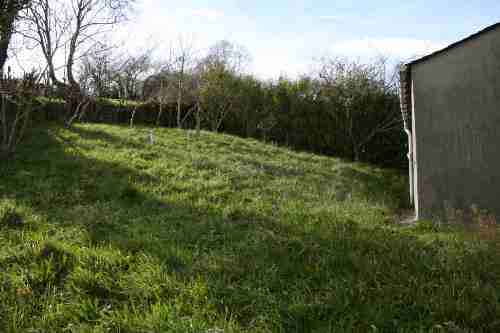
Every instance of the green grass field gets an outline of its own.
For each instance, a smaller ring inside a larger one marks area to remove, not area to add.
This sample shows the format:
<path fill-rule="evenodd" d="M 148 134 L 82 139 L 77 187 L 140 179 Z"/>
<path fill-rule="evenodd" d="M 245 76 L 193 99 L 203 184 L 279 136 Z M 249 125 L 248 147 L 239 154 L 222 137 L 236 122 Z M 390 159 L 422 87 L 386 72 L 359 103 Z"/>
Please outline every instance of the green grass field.
<path fill-rule="evenodd" d="M 204 132 L 198 137 L 192 132 L 168 129 L 153 129 L 156 139 L 154 146 L 147 143 L 150 129 L 97 125 L 77 125 L 72 130 L 58 127 L 38 128 L 13 161 L 0 165 L 0 332 L 421 332 L 500 332 L 500 252 L 493 232 L 476 234 L 422 223 L 414 227 L 403 227 L 397 224 L 398 216 L 406 207 L 406 179 L 402 174 L 365 165 L 349 163 L 337 159 L 296 152 L 251 140 Z"/>

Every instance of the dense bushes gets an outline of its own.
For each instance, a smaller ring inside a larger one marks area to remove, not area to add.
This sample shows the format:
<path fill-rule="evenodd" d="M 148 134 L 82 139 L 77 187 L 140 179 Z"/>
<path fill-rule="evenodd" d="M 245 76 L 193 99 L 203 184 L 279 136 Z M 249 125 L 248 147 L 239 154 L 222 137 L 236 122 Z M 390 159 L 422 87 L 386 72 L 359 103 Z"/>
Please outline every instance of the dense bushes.
<path fill-rule="evenodd" d="M 107 99 L 96 99 L 82 118 L 84 122 L 96 123 L 119 124 L 130 124 L 131 119 L 135 110 L 134 120 L 134 124 L 152 126 L 157 124 L 159 109 L 159 104 L 151 101 L 146 103 L 140 102 L 111 100 Z M 57 99 L 40 98 L 42 106 L 35 116 L 35 119 L 61 122 L 65 120 L 66 113 L 64 101 Z M 166 127 L 176 127 L 175 109 L 175 105 L 169 104 L 164 107 L 165 111 L 160 119 L 160 125 Z M 183 114 L 186 115 L 190 106 L 184 104 L 183 109 Z M 191 122 L 187 122 L 190 128 L 194 126 Z"/>
<path fill-rule="evenodd" d="M 282 78 L 275 82 L 261 82 L 250 76 L 233 77 L 230 94 L 236 97 L 231 103 L 232 108 L 222 122 L 220 130 L 234 134 L 268 140 L 300 149 L 362 161 L 396 167 L 404 165 L 405 140 L 402 129 L 397 89 L 385 76 L 384 67 L 377 65 L 346 64 L 341 62 L 330 62 L 325 64 L 318 76 L 306 76 L 296 80 Z M 220 96 L 205 96 L 206 104 L 216 103 Z M 211 112 L 210 108 L 205 108 L 204 112 Z"/>

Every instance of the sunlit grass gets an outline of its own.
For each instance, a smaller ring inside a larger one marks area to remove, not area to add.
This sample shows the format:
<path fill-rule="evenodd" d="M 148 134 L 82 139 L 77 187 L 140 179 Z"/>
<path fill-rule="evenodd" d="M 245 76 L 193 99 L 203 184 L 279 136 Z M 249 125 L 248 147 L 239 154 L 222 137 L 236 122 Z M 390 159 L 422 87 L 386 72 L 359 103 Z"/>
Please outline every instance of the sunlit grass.
<path fill-rule="evenodd" d="M 451 228 L 438 228 L 428 223 L 412 228 L 397 225 L 399 213 L 406 208 L 406 179 L 397 172 L 289 150 L 251 140 L 204 132 L 199 137 L 189 131 L 96 125 L 79 125 L 70 130 L 57 127 L 40 128 L 12 162 L 2 164 L 0 171 L 0 332 L 360 332 L 379 331 L 428 332 L 497 331 L 500 327 L 499 287 L 500 266 L 495 240 L 482 240 Z M 148 144 L 151 129 L 155 137 L 155 145 Z"/>

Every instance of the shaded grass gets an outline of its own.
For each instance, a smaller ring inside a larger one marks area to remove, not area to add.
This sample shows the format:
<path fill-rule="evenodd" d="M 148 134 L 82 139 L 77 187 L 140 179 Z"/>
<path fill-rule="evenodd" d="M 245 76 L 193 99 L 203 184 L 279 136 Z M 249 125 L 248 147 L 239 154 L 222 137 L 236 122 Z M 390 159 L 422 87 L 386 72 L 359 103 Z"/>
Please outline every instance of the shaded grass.
<path fill-rule="evenodd" d="M 405 208 L 406 179 L 396 172 L 288 150 L 250 140 L 202 132 L 200 139 L 191 132 L 168 129 L 155 129 L 156 145 L 148 145 L 149 128 L 131 129 L 117 126 L 79 125 L 70 130 L 57 127 L 41 128 L 13 161 L 0 167 L 0 332 L 38 331 L 43 332 L 359 332 L 377 331 L 426 332 L 497 331 L 500 326 L 499 290 L 500 266 L 497 242 L 480 240 L 456 229 L 444 229 L 424 224 L 415 228 L 402 228 L 395 224 L 399 211 Z"/>

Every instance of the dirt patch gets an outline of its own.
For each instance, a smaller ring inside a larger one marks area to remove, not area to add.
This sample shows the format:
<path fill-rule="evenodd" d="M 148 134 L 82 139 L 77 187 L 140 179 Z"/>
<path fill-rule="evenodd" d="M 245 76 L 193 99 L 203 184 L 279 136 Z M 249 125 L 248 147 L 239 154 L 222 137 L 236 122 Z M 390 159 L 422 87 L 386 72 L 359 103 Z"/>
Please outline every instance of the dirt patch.
<path fill-rule="evenodd" d="M 400 225 L 407 226 L 411 226 L 415 225 L 417 221 L 415 216 L 415 212 L 412 210 L 407 210 L 398 214 L 397 220 Z"/>

